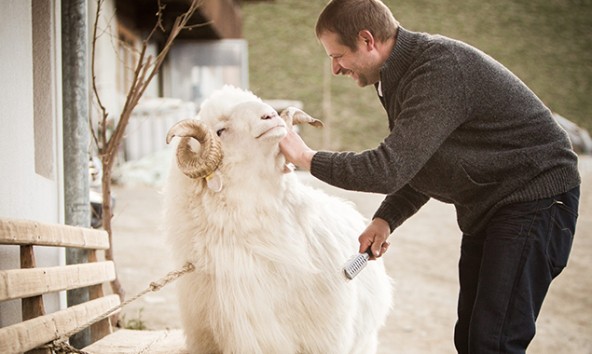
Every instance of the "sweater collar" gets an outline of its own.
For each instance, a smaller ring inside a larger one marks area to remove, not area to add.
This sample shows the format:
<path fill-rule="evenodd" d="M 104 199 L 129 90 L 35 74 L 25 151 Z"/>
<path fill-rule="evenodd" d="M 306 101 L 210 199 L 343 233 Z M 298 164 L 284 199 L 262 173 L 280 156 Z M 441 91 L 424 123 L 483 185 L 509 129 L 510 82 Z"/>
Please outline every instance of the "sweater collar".
<path fill-rule="evenodd" d="M 413 53 L 417 46 L 418 36 L 416 36 L 414 32 L 409 31 L 400 26 L 398 29 L 395 46 L 380 70 L 380 77 L 379 86 L 381 90 L 381 93 L 383 93 L 396 85 L 403 75 L 407 70 L 413 59 Z"/>

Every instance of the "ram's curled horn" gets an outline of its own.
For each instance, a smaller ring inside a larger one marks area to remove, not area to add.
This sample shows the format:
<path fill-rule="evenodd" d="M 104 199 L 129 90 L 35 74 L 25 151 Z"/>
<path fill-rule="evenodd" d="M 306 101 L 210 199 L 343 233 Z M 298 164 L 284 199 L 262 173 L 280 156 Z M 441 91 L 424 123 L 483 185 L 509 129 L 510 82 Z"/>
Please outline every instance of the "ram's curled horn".
<path fill-rule="evenodd" d="M 206 125 L 199 121 L 194 119 L 188 119 L 180 121 L 171 127 L 166 138 L 167 145 L 176 136 L 182 138 L 178 145 L 176 155 L 177 163 L 181 171 L 190 178 L 203 178 L 212 174 L 219 166 L 223 158 L 223 154 L 220 140 Z M 190 143 L 191 138 L 195 139 L 200 143 L 201 147 L 199 154 L 192 150 Z"/>
<path fill-rule="evenodd" d="M 296 125 L 298 124 L 307 123 L 315 127 L 323 127 L 323 123 L 319 120 L 312 117 L 303 111 L 295 107 L 288 107 L 282 111 L 280 115 L 286 122 L 288 126 Z"/>

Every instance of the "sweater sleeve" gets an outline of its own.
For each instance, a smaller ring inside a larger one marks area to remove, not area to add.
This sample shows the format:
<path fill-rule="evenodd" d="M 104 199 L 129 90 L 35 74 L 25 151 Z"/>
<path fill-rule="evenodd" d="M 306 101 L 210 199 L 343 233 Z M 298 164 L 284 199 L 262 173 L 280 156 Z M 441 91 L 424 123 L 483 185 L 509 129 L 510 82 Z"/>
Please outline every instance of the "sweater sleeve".
<path fill-rule="evenodd" d="M 429 199 L 429 197 L 412 189 L 408 184 L 406 186 L 386 197 L 372 218 L 380 217 L 388 223 L 392 232 L 406 220 L 417 212 Z"/>

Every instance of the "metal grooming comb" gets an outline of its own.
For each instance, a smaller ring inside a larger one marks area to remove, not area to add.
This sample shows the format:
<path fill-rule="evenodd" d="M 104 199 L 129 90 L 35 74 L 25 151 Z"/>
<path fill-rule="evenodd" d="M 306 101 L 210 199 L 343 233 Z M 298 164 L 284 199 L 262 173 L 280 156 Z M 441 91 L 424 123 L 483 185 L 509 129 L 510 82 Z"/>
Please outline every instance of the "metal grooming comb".
<path fill-rule="evenodd" d="M 354 278 L 366 265 L 371 255 L 371 251 L 370 247 L 363 253 L 359 253 L 347 261 L 343 267 L 343 271 L 346 278 L 350 280 Z"/>

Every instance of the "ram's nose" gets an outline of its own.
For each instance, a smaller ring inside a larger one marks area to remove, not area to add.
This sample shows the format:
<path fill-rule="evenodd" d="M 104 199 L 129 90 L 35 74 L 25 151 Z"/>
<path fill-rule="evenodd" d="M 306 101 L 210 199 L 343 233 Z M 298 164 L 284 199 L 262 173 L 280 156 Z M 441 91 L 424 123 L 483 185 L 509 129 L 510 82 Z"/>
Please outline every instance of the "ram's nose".
<path fill-rule="evenodd" d="M 278 116 L 279 115 L 275 112 L 273 113 L 266 114 L 261 116 L 261 120 L 270 120 L 274 118 L 277 118 Z"/>

